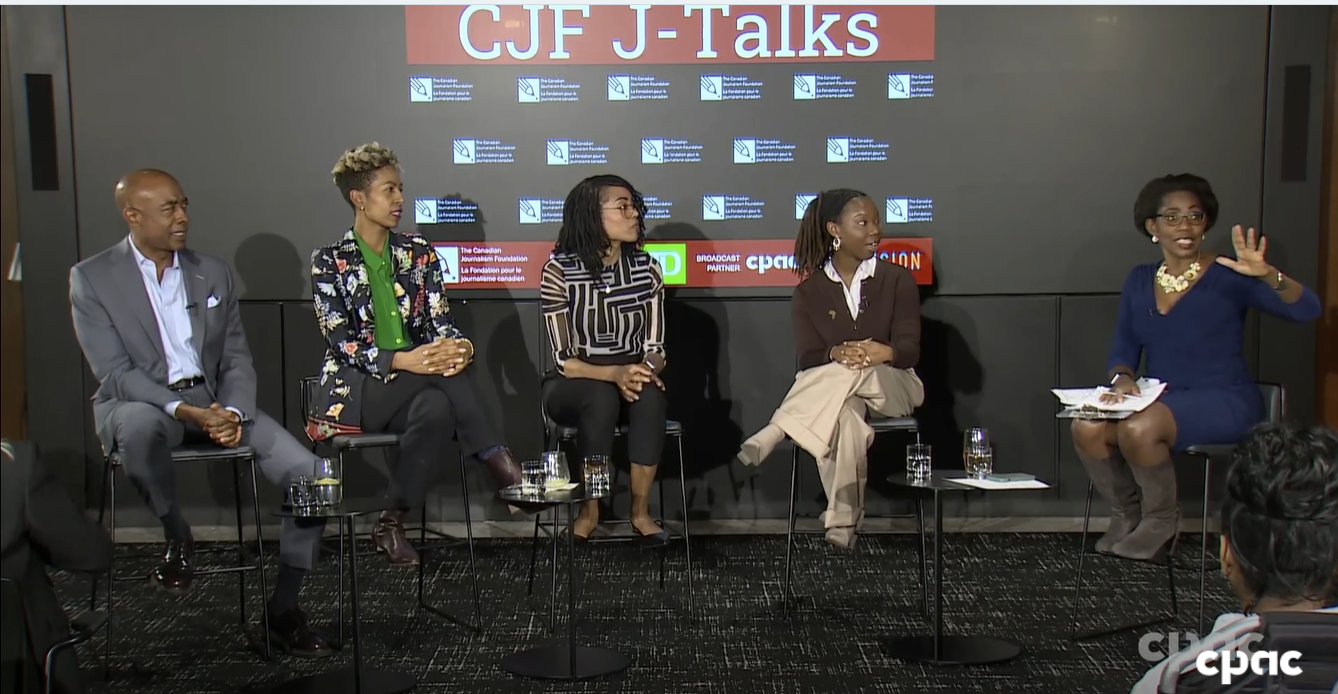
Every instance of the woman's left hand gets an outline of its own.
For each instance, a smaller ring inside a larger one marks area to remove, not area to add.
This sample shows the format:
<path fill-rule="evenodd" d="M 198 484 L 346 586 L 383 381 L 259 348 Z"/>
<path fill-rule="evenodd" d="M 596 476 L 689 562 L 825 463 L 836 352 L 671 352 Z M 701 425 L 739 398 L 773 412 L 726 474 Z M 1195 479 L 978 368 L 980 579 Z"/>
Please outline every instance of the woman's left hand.
<path fill-rule="evenodd" d="M 1236 258 L 1218 257 L 1216 262 L 1229 268 L 1242 275 L 1258 278 L 1269 276 L 1278 272 L 1265 261 L 1265 255 L 1267 243 L 1265 238 L 1261 235 L 1256 235 L 1255 228 L 1250 228 L 1247 235 L 1239 224 L 1232 228 L 1232 242 Z"/>

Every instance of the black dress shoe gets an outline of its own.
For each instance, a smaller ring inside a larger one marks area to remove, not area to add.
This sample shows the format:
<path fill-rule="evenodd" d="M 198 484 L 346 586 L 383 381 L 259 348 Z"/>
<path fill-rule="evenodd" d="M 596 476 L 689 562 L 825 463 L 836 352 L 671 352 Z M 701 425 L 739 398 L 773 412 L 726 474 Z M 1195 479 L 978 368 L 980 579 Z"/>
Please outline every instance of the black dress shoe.
<path fill-rule="evenodd" d="M 323 658 L 333 654 L 333 650 L 326 640 L 311 628 L 304 612 L 297 607 L 280 614 L 271 614 L 269 618 L 269 633 L 283 651 L 292 656 L 308 658 Z"/>
<path fill-rule="evenodd" d="M 193 582 L 194 552 L 193 540 L 168 540 L 162 563 L 148 574 L 150 581 L 159 588 L 173 595 L 185 595 L 190 591 Z"/>
<path fill-rule="evenodd" d="M 662 529 L 659 532 L 651 534 L 644 534 L 634 525 L 630 525 L 633 533 L 642 544 L 654 547 L 663 547 L 667 545 L 669 541 L 669 536 L 668 532 Z"/>

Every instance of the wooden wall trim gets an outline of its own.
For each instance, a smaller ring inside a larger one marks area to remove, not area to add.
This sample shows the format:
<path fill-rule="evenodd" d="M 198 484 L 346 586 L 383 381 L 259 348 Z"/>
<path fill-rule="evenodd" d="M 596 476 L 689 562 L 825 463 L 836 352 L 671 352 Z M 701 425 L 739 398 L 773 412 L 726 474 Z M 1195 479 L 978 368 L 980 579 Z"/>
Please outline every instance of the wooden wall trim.
<path fill-rule="evenodd" d="M 22 284 L 7 282 L 7 275 L 19 237 L 17 207 L 17 178 L 15 164 L 13 102 L 9 69 L 0 69 L 0 250 L 0 281 L 5 286 L 0 295 L 0 435 L 17 440 L 26 439 L 26 388 Z M 0 19 L 0 65 L 8 65 L 9 61 L 5 22 Z"/>
<path fill-rule="evenodd" d="M 1320 242 L 1321 259 L 1319 289 L 1324 306 L 1324 313 L 1318 333 L 1316 373 L 1318 420 L 1338 430 L 1338 237 L 1338 181 L 1335 177 L 1335 168 L 1338 164 L 1338 106 L 1335 102 L 1335 84 L 1338 80 L 1338 9 L 1331 8 L 1328 44 L 1328 58 L 1324 118 L 1322 126 L 1323 138 L 1323 158 L 1321 179 L 1322 211 Z"/>

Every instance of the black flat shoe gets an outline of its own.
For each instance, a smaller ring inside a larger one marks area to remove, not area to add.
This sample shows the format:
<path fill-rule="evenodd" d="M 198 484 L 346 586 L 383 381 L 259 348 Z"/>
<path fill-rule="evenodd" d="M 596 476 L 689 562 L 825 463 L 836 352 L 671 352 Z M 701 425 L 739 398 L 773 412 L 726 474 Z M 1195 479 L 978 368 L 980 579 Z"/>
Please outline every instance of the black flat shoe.
<path fill-rule="evenodd" d="M 575 544 L 583 544 L 589 541 L 590 536 L 582 536 L 573 532 L 570 528 L 565 528 L 559 536 L 564 539 L 570 533 L 574 539 Z"/>
<path fill-rule="evenodd" d="M 668 532 L 662 529 L 659 532 L 651 534 L 644 534 L 634 525 L 630 525 L 633 533 L 642 544 L 655 547 L 663 547 L 667 545 L 669 541 L 669 536 Z"/>

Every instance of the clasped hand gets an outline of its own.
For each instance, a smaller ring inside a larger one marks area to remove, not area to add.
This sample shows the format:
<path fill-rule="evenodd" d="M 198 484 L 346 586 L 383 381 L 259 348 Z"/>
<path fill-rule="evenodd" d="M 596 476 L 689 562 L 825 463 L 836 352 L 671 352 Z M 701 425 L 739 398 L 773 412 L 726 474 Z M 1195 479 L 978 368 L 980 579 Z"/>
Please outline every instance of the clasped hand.
<path fill-rule="evenodd" d="M 832 349 L 831 356 L 834 361 L 850 369 L 859 369 L 878 364 L 891 362 L 894 355 L 891 347 L 869 339 L 859 341 L 848 341 Z"/>
<path fill-rule="evenodd" d="M 400 353 L 401 369 L 424 375 L 440 375 L 446 377 L 457 375 L 472 361 L 473 351 L 469 342 L 455 339 L 439 339 L 431 343 L 421 345 L 409 351 Z"/>
<path fill-rule="evenodd" d="M 207 408 L 199 408 L 191 407 L 187 412 L 189 421 L 197 426 L 207 434 L 216 444 L 225 448 L 235 448 L 241 443 L 243 428 L 241 418 L 235 413 L 222 407 L 219 403 L 213 403 Z"/>
<path fill-rule="evenodd" d="M 616 367 L 613 380 L 623 398 L 629 402 L 633 402 L 639 399 L 639 395 L 646 383 L 653 383 L 663 391 L 664 383 L 649 366 L 643 363 L 637 363 Z"/>

